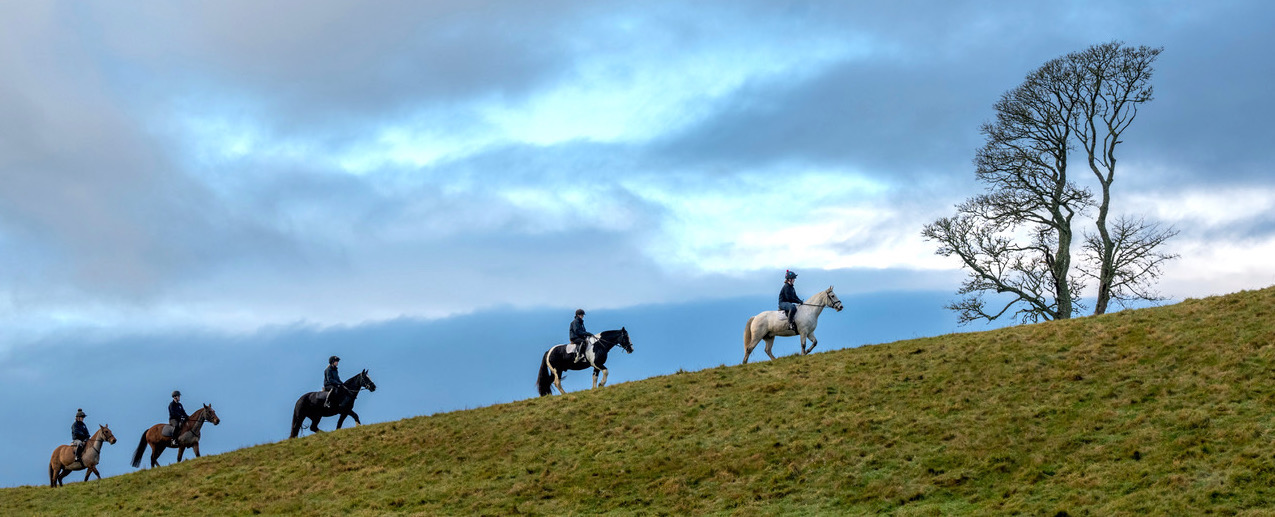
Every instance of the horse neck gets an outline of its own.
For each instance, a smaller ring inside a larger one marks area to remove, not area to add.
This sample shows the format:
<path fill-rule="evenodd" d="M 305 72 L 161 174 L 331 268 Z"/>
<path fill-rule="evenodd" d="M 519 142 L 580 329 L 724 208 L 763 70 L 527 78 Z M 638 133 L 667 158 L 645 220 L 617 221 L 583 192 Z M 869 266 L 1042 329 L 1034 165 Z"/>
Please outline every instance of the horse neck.
<path fill-rule="evenodd" d="M 802 304 L 813 307 L 813 312 L 816 317 L 820 314 L 823 308 L 827 306 L 828 301 L 827 292 L 825 291 L 821 291 L 816 294 L 811 296 Z"/>
<path fill-rule="evenodd" d="M 99 430 L 93 434 L 86 444 L 81 456 L 82 464 L 97 464 L 96 460 L 99 456 L 102 445 L 105 441 L 105 433 L 103 428 L 99 428 Z"/>
<path fill-rule="evenodd" d="M 203 418 L 206 409 L 201 408 L 191 415 L 187 421 L 189 424 L 191 430 L 199 430 L 207 419 Z"/>

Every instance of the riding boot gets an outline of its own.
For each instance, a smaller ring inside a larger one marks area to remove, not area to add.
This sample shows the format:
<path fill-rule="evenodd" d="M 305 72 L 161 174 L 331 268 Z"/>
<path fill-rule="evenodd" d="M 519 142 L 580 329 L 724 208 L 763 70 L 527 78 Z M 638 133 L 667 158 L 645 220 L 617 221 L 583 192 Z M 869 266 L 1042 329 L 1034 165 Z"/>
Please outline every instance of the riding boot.
<path fill-rule="evenodd" d="M 82 453 L 84 445 L 76 446 L 74 456 L 74 462 L 78 463 L 82 463 Z"/>
<path fill-rule="evenodd" d="M 794 331 L 792 332 L 797 332 L 797 326 L 795 322 L 795 311 L 788 312 L 788 318 L 789 330 Z"/>

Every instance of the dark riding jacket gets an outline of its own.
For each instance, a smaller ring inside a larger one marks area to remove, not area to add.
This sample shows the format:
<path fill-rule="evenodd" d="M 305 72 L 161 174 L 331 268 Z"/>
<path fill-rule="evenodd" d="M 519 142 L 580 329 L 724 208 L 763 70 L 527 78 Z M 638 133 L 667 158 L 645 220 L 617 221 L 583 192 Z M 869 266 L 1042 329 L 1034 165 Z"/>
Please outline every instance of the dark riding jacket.
<path fill-rule="evenodd" d="M 778 300 L 781 305 L 786 302 L 801 305 L 803 301 L 796 293 L 793 285 L 785 283 L 781 289 Z"/>
<path fill-rule="evenodd" d="M 330 365 L 325 369 L 324 376 L 324 381 L 323 388 L 325 391 L 330 389 L 330 388 L 342 385 L 342 383 L 339 377 L 337 365 Z"/>
<path fill-rule="evenodd" d="M 72 440 L 88 441 L 91 437 L 86 425 L 81 421 L 75 421 L 71 427 L 71 432 Z"/>
<path fill-rule="evenodd" d="M 175 420 L 179 421 L 187 419 L 188 416 L 181 403 L 175 400 L 168 405 L 169 416 L 170 420 Z"/>
<path fill-rule="evenodd" d="M 580 343 L 586 340 L 591 334 L 585 329 L 582 317 L 575 317 L 570 325 L 569 334 L 569 339 L 571 343 Z"/>

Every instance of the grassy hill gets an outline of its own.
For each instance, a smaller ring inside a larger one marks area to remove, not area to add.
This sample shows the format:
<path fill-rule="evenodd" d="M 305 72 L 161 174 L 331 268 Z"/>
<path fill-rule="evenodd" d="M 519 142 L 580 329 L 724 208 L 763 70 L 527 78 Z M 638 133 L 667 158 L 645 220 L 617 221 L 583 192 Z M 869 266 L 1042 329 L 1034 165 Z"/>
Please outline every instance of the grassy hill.
<path fill-rule="evenodd" d="M 721 514 L 726 515 L 895 513 L 899 515 L 980 514 L 1060 515 L 1266 513 L 1275 501 L 1275 381 L 1275 287 L 1162 307 L 985 332 L 934 337 L 661 377 L 585 392 L 367 426 L 255 447 L 59 489 L 24 487 L 0 490 L 0 514 L 381 514 L 399 512 L 434 514 Z"/>

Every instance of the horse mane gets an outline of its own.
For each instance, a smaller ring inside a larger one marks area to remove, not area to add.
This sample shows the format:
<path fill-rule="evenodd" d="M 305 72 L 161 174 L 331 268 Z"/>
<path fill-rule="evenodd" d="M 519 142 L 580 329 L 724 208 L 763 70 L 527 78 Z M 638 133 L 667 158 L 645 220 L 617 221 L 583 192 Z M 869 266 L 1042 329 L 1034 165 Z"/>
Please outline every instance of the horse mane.
<path fill-rule="evenodd" d="M 599 333 L 599 337 L 600 339 L 608 342 L 617 343 L 620 336 L 624 332 L 623 328 L 618 330 L 609 330 Z"/>
<path fill-rule="evenodd" d="M 352 376 L 346 380 L 342 383 L 346 388 L 350 388 L 357 387 L 359 384 L 358 380 L 363 374 L 363 372 L 359 372 L 359 373 Z"/>
<path fill-rule="evenodd" d="M 820 290 L 815 294 L 809 297 L 803 304 L 827 306 L 830 299 L 830 292 L 833 288 L 830 286 L 829 288 Z"/>

